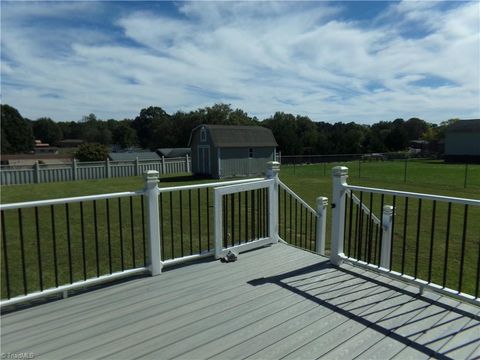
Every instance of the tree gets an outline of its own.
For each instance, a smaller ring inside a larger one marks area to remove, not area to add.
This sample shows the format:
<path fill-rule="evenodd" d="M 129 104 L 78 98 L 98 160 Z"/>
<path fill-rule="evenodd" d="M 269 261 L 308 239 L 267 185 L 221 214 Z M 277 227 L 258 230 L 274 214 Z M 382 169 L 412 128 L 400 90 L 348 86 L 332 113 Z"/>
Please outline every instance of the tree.
<path fill-rule="evenodd" d="M 107 147 L 101 144 L 95 143 L 87 143 L 79 146 L 78 150 L 75 153 L 75 158 L 81 161 L 102 161 L 107 159 L 108 155 L 108 151 Z"/>
<path fill-rule="evenodd" d="M 63 135 L 60 126 L 50 118 L 40 118 L 32 123 L 33 130 L 34 136 L 35 134 L 35 139 L 39 139 L 43 142 L 51 145 L 55 145 L 59 141 L 61 140 Z"/>
<path fill-rule="evenodd" d="M 118 145 L 122 148 L 128 148 L 134 146 L 137 142 L 137 138 L 135 130 L 126 122 L 120 122 L 113 130 L 113 142 Z"/>
<path fill-rule="evenodd" d="M 407 133 L 407 136 L 409 141 L 413 140 L 417 140 L 421 138 L 422 134 L 426 131 L 428 127 L 428 123 L 425 121 L 418 118 L 411 118 L 404 123 L 404 127 Z"/>
<path fill-rule="evenodd" d="M 131 126 L 136 130 L 137 137 L 140 144 L 143 148 L 155 149 L 161 144 L 162 138 L 169 135 L 169 120 L 170 116 L 160 107 L 149 107 L 141 110 L 139 116 L 136 117 Z"/>
<path fill-rule="evenodd" d="M 16 153 L 27 152 L 33 150 L 34 144 L 34 139 L 31 124 L 21 116 L 19 112 L 14 108 L 8 105 L 1 105 L 1 119 L 2 123 L 1 130 L 1 150 L 2 154 L 9 153 Z"/>

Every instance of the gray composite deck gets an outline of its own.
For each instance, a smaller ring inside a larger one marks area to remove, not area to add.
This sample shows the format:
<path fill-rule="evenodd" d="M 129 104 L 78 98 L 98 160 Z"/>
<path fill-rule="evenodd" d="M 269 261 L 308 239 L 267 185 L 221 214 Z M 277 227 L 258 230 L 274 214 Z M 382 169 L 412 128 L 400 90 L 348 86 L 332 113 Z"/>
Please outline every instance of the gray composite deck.
<path fill-rule="evenodd" d="M 146 277 L 88 292 L 81 295 L 2 315 L 2 353 L 33 353 L 38 359 L 93 359 L 97 358 L 128 359 L 140 358 L 155 359 L 183 358 L 188 359 L 272 359 L 359 358 L 368 359 L 474 358 L 480 356 L 480 308 L 431 293 L 420 296 L 416 287 L 346 265 L 339 268 L 331 267 L 326 258 L 281 244 L 241 254 L 237 262 L 224 264 L 213 260 L 171 269 L 156 277 Z"/>

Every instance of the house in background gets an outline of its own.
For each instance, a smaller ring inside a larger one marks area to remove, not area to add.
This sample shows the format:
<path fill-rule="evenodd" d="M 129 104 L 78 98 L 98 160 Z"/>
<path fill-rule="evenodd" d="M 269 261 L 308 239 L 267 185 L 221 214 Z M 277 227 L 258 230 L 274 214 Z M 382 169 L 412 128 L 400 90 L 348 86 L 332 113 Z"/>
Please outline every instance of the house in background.
<path fill-rule="evenodd" d="M 160 148 L 156 151 L 160 156 L 164 156 L 166 158 L 185 157 L 186 155 L 191 156 L 191 148 Z"/>
<path fill-rule="evenodd" d="M 275 159 L 275 150 L 278 145 L 270 129 L 257 126 L 201 125 L 192 130 L 189 142 L 191 150 L 192 168 L 192 172 L 197 175 L 206 175 L 215 178 L 223 178 L 227 177 L 261 175 L 265 173 L 266 163 Z"/>
<path fill-rule="evenodd" d="M 65 154 L 52 154 L 46 153 L 40 154 L 36 153 L 34 154 L 2 154 L 0 159 L 1 165 L 19 166 L 32 166 L 37 163 L 45 165 L 71 165 L 73 161 L 73 155 Z"/>
<path fill-rule="evenodd" d="M 473 119 L 471 120 L 460 120 L 448 127 L 445 136 L 445 161 L 449 162 L 476 163 L 480 163 L 480 119 Z"/>

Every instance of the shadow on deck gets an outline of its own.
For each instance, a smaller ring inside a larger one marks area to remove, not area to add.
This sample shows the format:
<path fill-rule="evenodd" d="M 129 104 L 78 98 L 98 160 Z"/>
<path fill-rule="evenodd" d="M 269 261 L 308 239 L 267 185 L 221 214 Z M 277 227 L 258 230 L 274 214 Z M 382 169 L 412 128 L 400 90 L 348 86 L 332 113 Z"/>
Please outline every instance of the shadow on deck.
<path fill-rule="evenodd" d="M 339 268 L 331 266 L 326 258 L 278 243 L 274 246 L 241 254 L 237 262 L 225 264 L 215 261 L 202 262 L 169 270 L 160 276 L 139 279 L 2 316 L 2 353 L 28 353 L 44 359 L 72 358 L 85 359 L 98 358 L 201 359 L 205 358 L 232 359 L 244 358 L 261 359 L 298 358 L 302 359 L 329 358 L 399 359 L 410 358 L 474 358 L 480 356 L 480 308 L 432 293 L 419 294 L 416 287 L 346 265 Z"/>

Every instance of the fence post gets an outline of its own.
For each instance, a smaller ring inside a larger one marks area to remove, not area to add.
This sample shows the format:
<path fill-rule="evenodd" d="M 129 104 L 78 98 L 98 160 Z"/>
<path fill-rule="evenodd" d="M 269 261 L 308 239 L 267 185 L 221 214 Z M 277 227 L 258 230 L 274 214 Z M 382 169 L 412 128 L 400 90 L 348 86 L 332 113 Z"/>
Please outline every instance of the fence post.
<path fill-rule="evenodd" d="M 162 273 L 161 250 L 160 226 L 159 217 L 159 190 L 157 185 L 159 181 L 159 173 L 155 170 L 149 170 L 144 173 L 145 183 L 144 195 L 147 203 L 148 225 L 149 255 L 149 268 L 152 276 L 158 275 Z"/>
<path fill-rule="evenodd" d="M 382 234 L 381 250 L 380 263 L 380 267 L 387 269 L 390 269 L 390 260 L 392 236 L 392 224 L 393 214 L 394 210 L 392 205 L 386 205 L 383 207 L 382 218 L 382 227 L 383 225 Z"/>
<path fill-rule="evenodd" d="M 165 162 L 165 158 L 162 154 L 161 163 L 162 161 L 162 175 L 165 175 L 166 173 Z"/>
<path fill-rule="evenodd" d="M 277 243 L 279 238 L 278 229 L 279 229 L 278 224 L 279 219 L 278 216 L 278 174 L 280 170 L 280 163 L 276 161 L 267 161 L 266 178 L 275 180 L 272 189 L 274 190 L 269 193 L 269 205 L 270 203 L 269 212 L 269 233 L 272 243 Z"/>
<path fill-rule="evenodd" d="M 346 191 L 344 186 L 347 185 L 346 181 L 348 177 L 348 167 L 337 166 L 332 169 L 333 177 L 332 217 L 331 242 L 331 251 L 330 260 L 333 265 L 340 265 L 342 262 L 342 258 L 344 254 L 343 248 L 344 238 L 345 208 L 345 201 Z"/>
<path fill-rule="evenodd" d="M 109 158 L 107 157 L 105 161 L 105 174 L 106 178 L 110 178 L 111 177 L 110 162 Z"/>
<path fill-rule="evenodd" d="M 321 255 L 325 255 L 325 246 L 326 224 L 328 198 L 324 197 L 317 197 L 316 202 L 317 217 L 316 240 L 316 253 Z"/>
<path fill-rule="evenodd" d="M 77 179 L 77 161 L 74 157 L 73 159 L 72 166 L 72 180 L 76 181 Z"/>
<path fill-rule="evenodd" d="M 189 158 L 188 154 L 186 154 L 185 167 L 187 173 L 190 173 Z"/>
<path fill-rule="evenodd" d="M 38 161 L 36 161 L 34 167 L 34 179 L 35 183 L 40 183 L 40 165 Z"/>
<path fill-rule="evenodd" d="M 135 169 L 135 176 L 138 176 L 140 174 L 139 167 L 139 160 L 137 156 L 135 159 L 134 165 L 135 167 L 134 171 Z"/>

